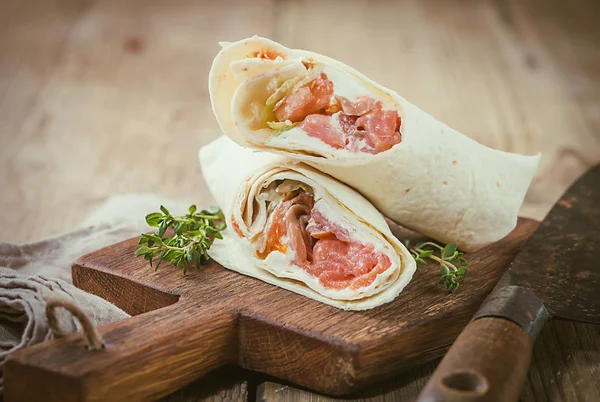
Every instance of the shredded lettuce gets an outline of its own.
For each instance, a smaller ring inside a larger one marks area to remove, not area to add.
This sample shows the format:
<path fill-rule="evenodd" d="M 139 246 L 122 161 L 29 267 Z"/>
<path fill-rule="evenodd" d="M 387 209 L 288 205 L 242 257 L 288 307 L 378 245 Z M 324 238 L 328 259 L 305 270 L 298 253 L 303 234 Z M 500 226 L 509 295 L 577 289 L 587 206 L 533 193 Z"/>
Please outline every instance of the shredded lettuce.
<path fill-rule="evenodd" d="M 301 78 L 293 87 L 291 92 L 293 92 L 304 86 L 308 84 L 319 76 L 322 71 L 322 68 L 314 68 L 307 70 L 307 71 L 304 75 L 299 78 Z"/>
<path fill-rule="evenodd" d="M 270 203 L 277 204 L 284 199 L 284 194 L 277 192 L 277 186 L 270 186 L 267 188 L 263 189 L 260 193 L 256 198 L 259 203 L 266 201 Z M 273 184 L 275 183 L 270 183 Z"/>
<path fill-rule="evenodd" d="M 273 93 L 267 100 L 266 103 L 267 106 L 271 105 L 275 105 L 277 103 L 286 96 L 295 85 L 302 79 L 301 75 L 294 77 L 283 82 Z"/>
<path fill-rule="evenodd" d="M 310 68 L 305 74 L 301 74 L 287 80 L 277 87 L 267 100 L 260 117 L 263 123 L 273 130 L 272 135 L 279 135 L 284 131 L 293 128 L 296 124 L 289 121 L 281 122 L 276 121 L 274 110 L 282 101 L 286 96 L 311 82 L 320 74 L 320 70 L 315 68 Z M 274 78 L 267 84 L 267 90 L 271 90 L 276 84 L 276 79 Z"/>
<path fill-rule="evenodd" d="M 285 81 L 278 86 L 267 100 L 265 105 L 276 104 L 285 97 L 288 93 L 293 92 L 317 78 L 321 71 L 320 69 L 313 68 L 308 70 L 303 74 L 300 74 Z M 267 86 L 267 90 L 271 89 L 275 83 L 275 77 Z"/>
<path fill-rule="evenodd" d="M 263 124 L 270 125 L 270 122 L 277 119 L 276 118 L 274 112 L 274 103 L 263 108 L 260 118 L 263 123 Z"/>
<path fill-rule="evenodd" d="M 301 189 L 309 193 L 313 193 L 313 189 L 306 184 L 295 180 L 284 180 L 282 184 L 281 184 L 276 188 L 276 192 L 280 194 L 284 194 L 296 191 Z"/>
<path fill-rule="evenodd" d="M 274 135 L 278 135 L 282 133 L 282 132 L 290 129 L 296 126 L 297 124 L 298 123 L 293 123 L 289 120 L 287 120 L 283 122 L 277 122 L 271 121 L 267 122 L 267 125 L 275 132 L 271 133 Z"/>
<path fill-rule="evenodd" d="M 288 194 L 298 190 L 303 190 L 309 193 L 314 193 L 313 189 L 306 184 L 295 180 L 285 179 L 280 179 L 270 183 L 267 187 L 264 187 L 256 197 L 256 201 L 260 204 L 266 202 L 267 212 L 272 211 L 279 203 L 285 199 Z"/>

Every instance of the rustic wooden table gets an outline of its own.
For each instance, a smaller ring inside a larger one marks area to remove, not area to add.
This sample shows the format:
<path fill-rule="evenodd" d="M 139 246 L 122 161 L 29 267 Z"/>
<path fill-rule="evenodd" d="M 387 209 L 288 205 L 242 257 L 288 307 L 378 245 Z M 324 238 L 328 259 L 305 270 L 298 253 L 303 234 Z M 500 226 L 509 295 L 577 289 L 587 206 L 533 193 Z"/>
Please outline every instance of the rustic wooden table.
<path fill-rule="evenodd" d="M 219 40 L 233 40 L 257 33 L 291 46 L 310 49 L 342 60 L 398 92 L 433 115 L 484 144 L 508 151 L 543 154 L 542 163 L 521 213 L 541 220 L 565 188 L 583 171 L 600 160 L 600 5 L 597 1 L 527 0 L 351 1 L 168 1 L 2 0 L 0 4 L 0 218 L 0 241 L 26 241 L 69 230 L 108 196 L 119 193 L 148 192 L 211 203 L 196 161 L 198 148 L 220 134 L 208 102 L 207 75 Z M 537 345 L 522 400 L 600 400 L 600 327 L 555 321 L 546 327 Z M 186 388 L 190 400 L 326 401 L 330 399 L 241 370 L 223 370 Z M 351 400 L 386 401 L 411 400 L 416 396 L 436 364 L 411 369 Z"/>

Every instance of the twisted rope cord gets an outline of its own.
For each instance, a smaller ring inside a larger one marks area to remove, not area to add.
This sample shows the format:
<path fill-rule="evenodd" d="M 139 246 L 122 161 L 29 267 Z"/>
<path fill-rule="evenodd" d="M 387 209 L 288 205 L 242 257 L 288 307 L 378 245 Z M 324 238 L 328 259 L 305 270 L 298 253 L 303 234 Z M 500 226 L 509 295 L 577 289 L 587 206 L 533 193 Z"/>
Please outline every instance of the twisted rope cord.
<path fill-rule="evenodd" d="M 56 314 L 56 310 L 58 307 L 62 307 L 71 313 L 80 323 L 83 329 L 83 332 L 86 343 L 89 350 L 99 350 L 104 348 L 104 343 L 102 338 L 91 319 L 88 316 L 83 310 L 71 301 L 65 298 L 50 297 L 46 299 L 47 304 L 46 309 L 46 314 L 50 328 L 53 333 L 55 338 L 61 338 L 69 334 L 62 329 L 61 327 Z"/>

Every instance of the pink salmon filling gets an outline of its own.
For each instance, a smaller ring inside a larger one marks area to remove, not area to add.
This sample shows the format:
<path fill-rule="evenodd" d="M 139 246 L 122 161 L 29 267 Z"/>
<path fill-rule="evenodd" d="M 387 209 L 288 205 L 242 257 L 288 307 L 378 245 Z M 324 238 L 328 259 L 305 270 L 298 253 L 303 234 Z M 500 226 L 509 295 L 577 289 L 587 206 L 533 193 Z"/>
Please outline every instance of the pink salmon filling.
<path fill-rule="evenodd" d="M 336 149 L 344 149 L 354 152 L 362 152 L 374 154 L 386 151 L 402 141 L 400 131 L 401 119 L 397 111 L 383 109 L 381 102 L 365 96 L 359 98 L 354 102 L 340 96 L 334 96 L 334 85 L 325 74 L 321 73 L 317 78 L 284 97 L 274 108 L 275 117 L 280 122 L 288 120 L 294 123 L 299 123 L 298 127 L 305 131 L 309 136 L 317 138 Z"/>
<path fill-rule="evenodd" d="M 350 237 L 348 232 L 330 221 L 314 208 L 314 199 L 311 193 L 301 191 L 291 193 L 275 207 L 269 216 L 263 236 L 266 236 L 264 250 L 257 252 L 258 257 L 264 259 L 273 251 L 287 252 L 288 245 L 294 253 L 294 263 L 319 280 L 320 284 L 329 289 L 355 289 L 368 286 L 376 279 L 377 275 L 386 271 L 391 265 L 391 260 L 387 255 L 374 250 L 373 245 L 360 243 Z"/>

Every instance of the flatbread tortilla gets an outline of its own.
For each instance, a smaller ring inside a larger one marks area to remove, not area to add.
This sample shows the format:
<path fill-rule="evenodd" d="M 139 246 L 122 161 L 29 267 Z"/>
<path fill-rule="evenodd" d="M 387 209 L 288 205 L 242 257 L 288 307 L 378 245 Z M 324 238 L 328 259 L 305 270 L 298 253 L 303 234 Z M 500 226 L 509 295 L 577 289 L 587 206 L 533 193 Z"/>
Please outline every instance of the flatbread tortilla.
<path fill-rule="evenodd" d="M 200 162 L 205 180 L 212 194 L 226 216 L 227 229 L 223 231 L 223 240 L 216 239 L 209 251 L 210 257 L 225 267 L 341 309 L 350 310 L 366 310 L 391 301 L 401 292 L 411 279 L 416 269 L 415 261 L 403 244 L 394 237 L 383 217 L 365 198 L 351 188 L 303 163 L 291 161 L 276 155 L 262 152 L 254 152 L 237 144 L 223 136 L 200 150 Z M 264 196 L 266 189 L 271 185 L 286 181 L 301 184 L 314 193 L 315 206 L 326 218 L 351 237 L 353 241 L 368 245 L 389 260 L 389 267 L 383 268 L 369 283 L 360 286 L 355 282 L 346 287 L 331 287 L 304 269 L 294 264 L 294 252 L 290 246 L 285 253 L 274 251 L 266 256 L 259 256 L 258 249 L 270 215 Z"/>
<path fill-rule="evenodd" d="M 455 241 L 463 251 L 474 251 L 504 237 L 516 226 L 518 212 L 539 163 L 540 155 L 527 156 L 495 150 L 482 145 L 440 122 L 403 98 L 395 92 L 376 83 L 345 64 L 317 53 L 289 48 L 267 39 L 257 36 L 232 43 L 226 43 L 214 60 L 209 79 L 210 96 L 214 113 L 224 133 L 240 145 L 288 157 L 309 164 L 358 190 L 382 213 L 398 223 L 447 244 Z M 363 95 L 379 100 L 386 107 L 397 111 L 401 119 L 401 142 L 386 151 L 375 154 L 336 149 L 294 127 L 284 131 L 257 127 L 252 117 L 252 108 L 264 101 L 274 92 L 266 87 L 274 78 L 282 81 L 306 72 L 307 65 L 322 69 L 334 83 L 336 94 L 355 99 Z"/>

